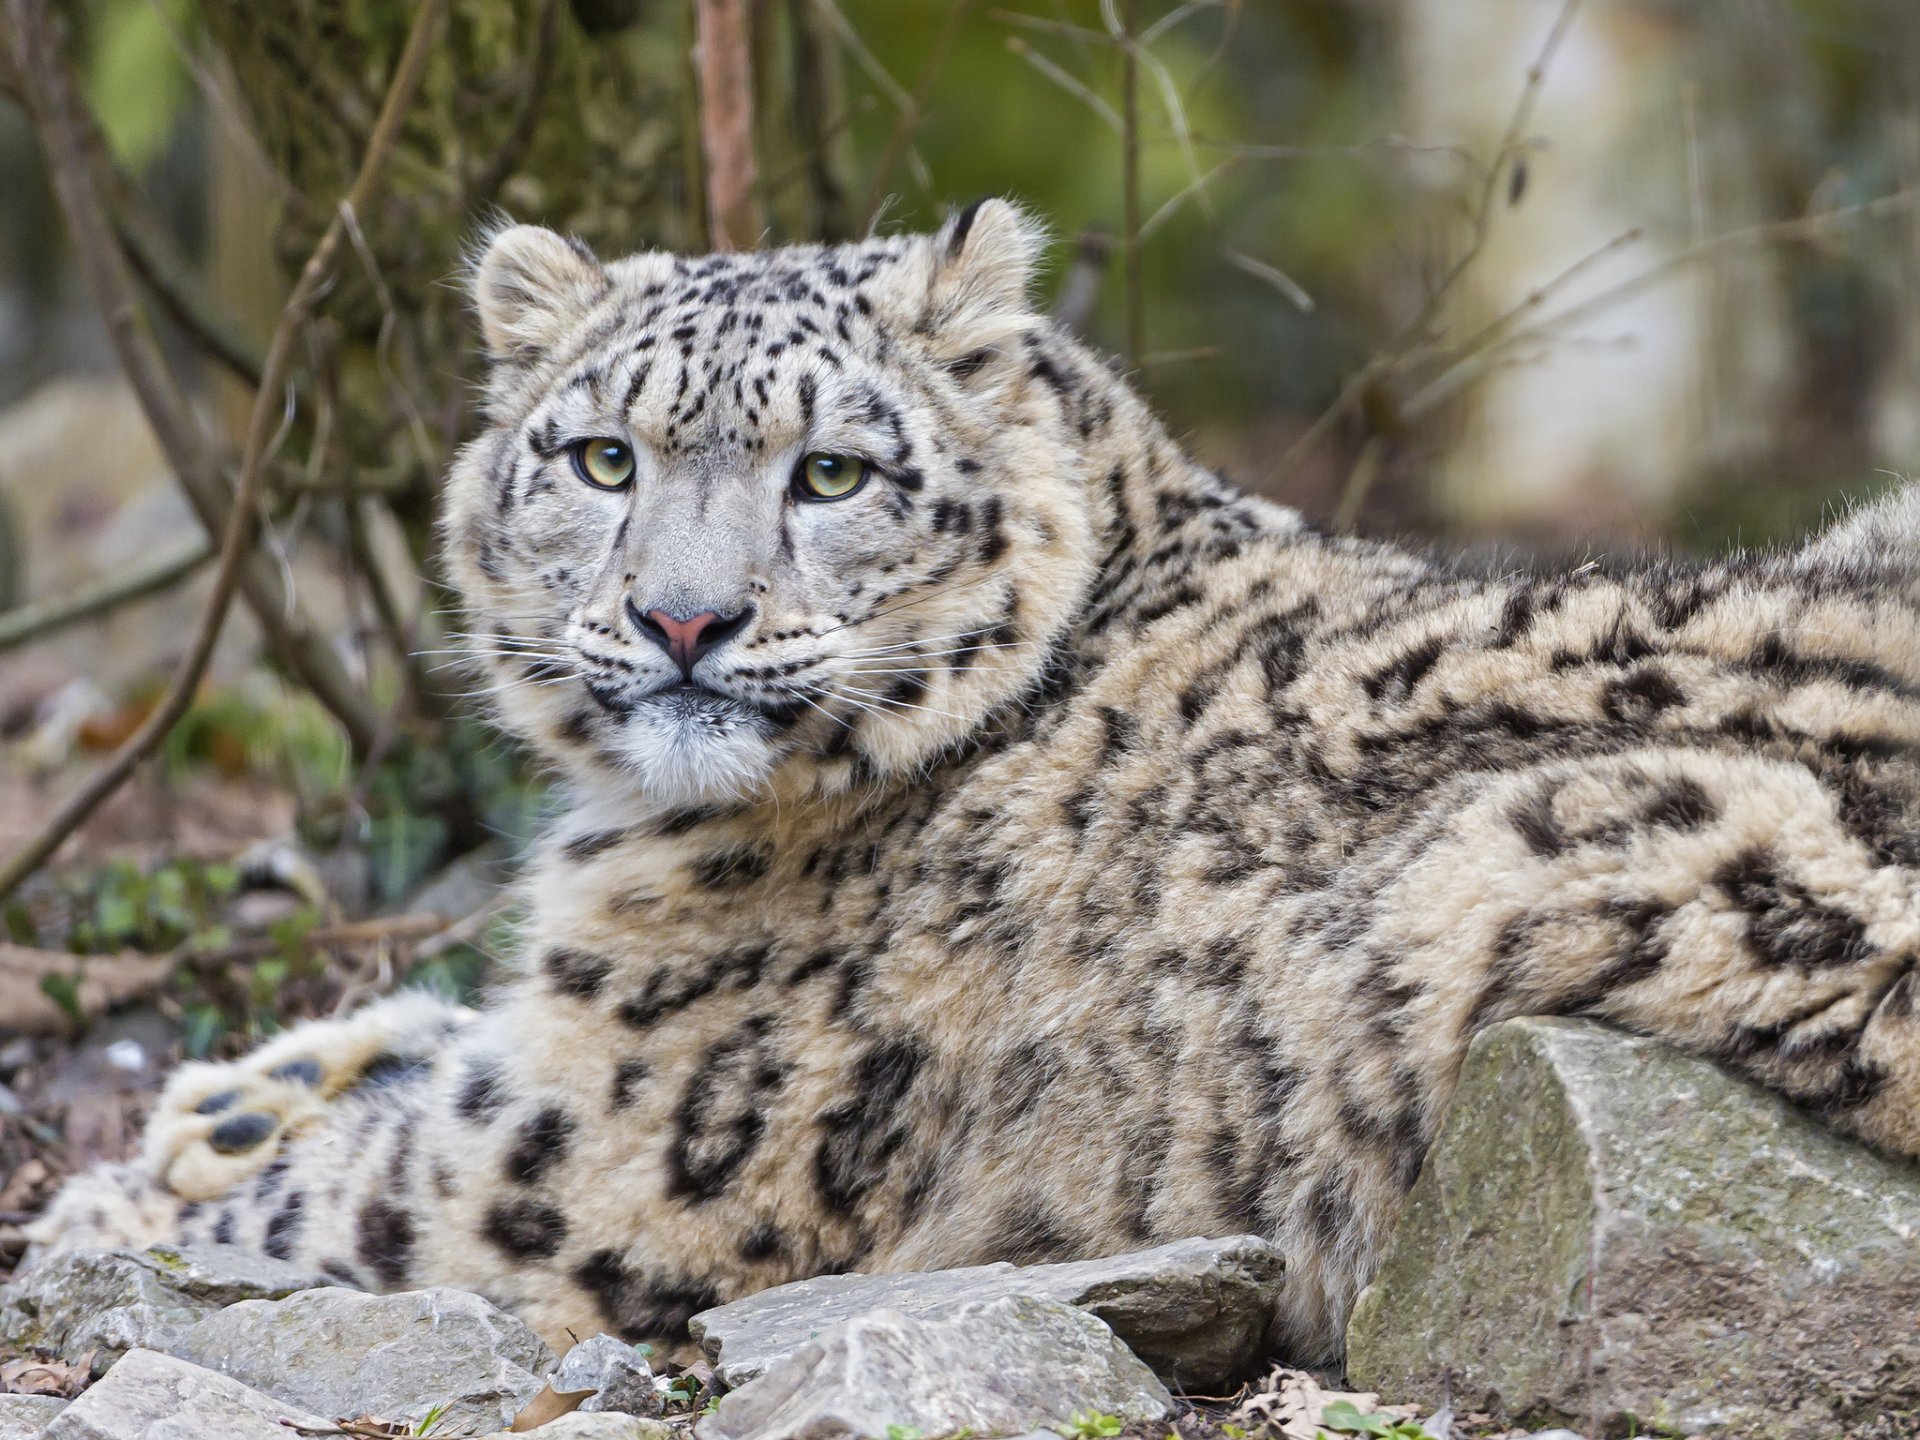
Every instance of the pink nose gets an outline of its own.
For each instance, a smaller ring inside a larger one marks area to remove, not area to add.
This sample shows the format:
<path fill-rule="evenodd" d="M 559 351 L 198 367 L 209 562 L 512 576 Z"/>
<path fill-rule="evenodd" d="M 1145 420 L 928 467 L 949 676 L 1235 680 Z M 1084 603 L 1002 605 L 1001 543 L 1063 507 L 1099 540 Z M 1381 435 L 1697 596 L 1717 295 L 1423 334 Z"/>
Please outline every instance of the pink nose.
<path fill-rule="evenodd" d="M 723 616 L 715 611 L 707 611 L 688 617 L 678 617 L 662 609 L 652 609 L 643 614 L 629 599 L 627 606 L 629 615 L 639 630 L 666 651 L 687 678 L 691 678 L 693 667 L 701 657 L 743 629 L 751 617 L 752 606 L 732 616 Z"/>

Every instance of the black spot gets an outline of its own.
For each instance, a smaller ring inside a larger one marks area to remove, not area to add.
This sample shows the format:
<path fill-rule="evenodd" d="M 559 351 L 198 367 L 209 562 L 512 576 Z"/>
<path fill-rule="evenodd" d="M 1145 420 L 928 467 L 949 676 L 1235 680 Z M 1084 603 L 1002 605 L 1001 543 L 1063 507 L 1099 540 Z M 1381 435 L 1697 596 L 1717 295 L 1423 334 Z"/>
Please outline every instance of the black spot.
<path fill-rule="evenodd" d="M 302 1226 L 303 1218 L 304 1192 L 295 1190 L 286 1196 L 281 1206 L 267 1222 L 262 1243 L 262 1250 L 274 1259 L 289 1260 Z"/>
<path fill-rule="evenodd" d="M 947 246 L 947 254 L 950 261 L 960 255 L 980 209 L 994 197 L 984 196 L 967 205 L 955 219 L 954 227 Z"/>
<path fill-rule="evenodd" d="M 209 1116 L 221 1113 L 231 1108 L 240 1098 L 241 1092 L 237 1089 L 227 1089 L 208 1096 L 193 1107 L 194 1113 L 205 1116 Z"/>
<path fill-rule="evenodd" d="M 415 1238 L 415 1221 L 407 1211 L 385 1198 L 375 1197 L 363 1206 L 357 1218 L 356 1237 L 356 1256 L 384 1285 L 399 1286 L 406 1280 Z"/>
<path fill-rule="evenodd" d="M 277 1129 L 277 1120 L 270 1114 L 259 1112 L 248 1112 L 227 1119 L 214 1128 L 208 1138 L 208 1143 L 217 1153 L 234 1154 L 253 1149 L 270 1137 Z"/>
<path fill-rule="evenodd" d="M 486 1056 L 470 1061 L 454 1097 L 455 1110 L 464 1119 L 471 1122 L 482 1122 L 497 1113 L 508 1097 L 498 1060 Z"/>
<path fill-rule="evenodd" d="M 1016 1199 L 996 1222 L 985 1251 L 994 1259 L 1022 1263 L 1039 1263 L 1076 1258 L 1083 1253 L 1084 1238 L 1041 1200 L 1030 1196 Z"/>
<path fill-rule="evenodd" d="M 1695 830 L 1711 824 L 1718 818 L 1718 808 L 1706 790 L 1695 781 L 1683 777 L 1662 787 L 1647 803 L 1642 812 L 1642 819 L 1650 825 L 1679 830 Z"/>
<path fill-rule="evenodd" d="M 523 1124 L 516 1140 L 505 1157 L 504 1170 L 510 1180 L 523 1185 L 534 1185 L 541 1181 L 554 1164 L 563 1159 L 569 1147 L 575 1124 L 563 1109 L 548 1106 Z"/>
<path fill-rule="evenodd" d="M 357 1083 L 365 1088 L 381 1088 L 402 1085 L 425 1078 L 431 1067 L 429 1061 L 423 1057 L 383 1054 L 370 1061 Z"/>
<path fill-rule="evenodd" d="M 587 861 L 619 844 L 627 837 L 628 830 L 616 829 L 592 831 L 571 837 L 563 846 L 563 852 L 566 858 L 575 862 Z"/>
<path fill-rule="evenodd" d="M 635 1029 L 647 1029 L 664 1017 L 682 1009 L 725 985 L 744 990 L 755 984 L 772 950 L 766 946 L 754 946 L 705 958 L 689 968 L 662 965 L 650 974 L 639 992 L 621 1003 L 616 1012 L 621 1022 Z"/>
<path fill-rule="evenodd" d="M 1620 723 L 1647 723 L 1663 711 L 1683 704 L 1685 697 L 1680 688 L 1664 670 L 1655 665 L 1640 665 L 1623 677 L 1609 682 L 1601 691 L 1600 706 L 1608 718 Z"/>
<path fill-rule="evenodd" d="M 571 1271 L 573 1280 L 595 1297 L 609 1320 L 609 1330 L 631 1341 L 682 1341 L 688 1337 L 688 1323 L 693 1315 L 721 1303 L 722 1295 L 711 1284 L 683 1276 L 650 1275 L 627 1265 L 618 1250 L 604 1249 L 592 1253 Z"/>
<path fill-rule="evenodd" d="M 691 863 L 692 878 L 699 886 L 710 889 L 735 888 L 752 883 L 764 877 L 771 870 L 773 855 L 770 847 L 756 844 L 735 847 L 706 856 Z"/>
<path fill-rule="evenodd" d="M 623 1109 L 633 1103 L 635 1090 L 650 1076 L 650 1068 L 645 1061 L 637 1058 L 628 1058 L 619 1062 L 614 1073 L 610 1103 L 612 1109 L 617 1110 Z"/>
<path fill-rule="evenodd" d="M 236 1235 L 236 1217 L 231 1209 L 223 1209 L 217 1217 L 212 1230 L 212 1238 L 216 1244 L 234 1244 Z"/>
<path fill-rule="evenodd" d="M 785 1074 L 765 1037 L 765 1021 L 755 1019 L 713 1045 L 691 1077 L 674 1112 L 675 1133 L 667 1152 L 668 1194 L 704 1202 L 722 1193 L 757 1146 L 767 1127 L 768 1095 L 782 1083 Z"/>
<path fill-rule="evenodd" d="M 1403 701 L 1411 697 L 1421 681 L 1438 661 L 1443 651 L 1443 640 L 1436 636 L 1420 642 L 1362 681 L 1364 692 L 1373 700 L 1389 699 Z"/>
<path fill-rule="evenodd" d="M 817 1120 L 822 1134 L 815 1158 L 816 1181 L 827 1204 L 847 1213 L 884 1178 L 887 1165 L 906 1137 L 908 1122 L 900 1110 L 925 1057 L 919 1045 L 907 1039 L 876 1043 L 863 1054 L 850 1078 L 849 1099 L 821 1113 Z"/>
<path fill-rule="evenodd" d="M 482 1234 L 507 1255 L 519 1258 L 547 1258 L 557 1253 L 565 1240 L 568 1228 L 564 1215 L 554 1206 L 528 1199 L 496 1202 L 486 1213 Z"/>
<path fill-rule="evenodd" d="M 738 1247 L 738 1255 L 744 1260 L 756 1262 L 783 1257 L 789 1253 L 789 1241 L 773 1222 L 761 1222 L 749 1231 L 742 1239 Z"/>
<path fill-rule="evenodd" d="M 607 958 L 567 947 L 556 947 L 545 952 L 542 959 L 542 967 L 556 990 L 582 1000 L 592 1000 L 600 994 L 613 966 Z"/>
<path fill-rule="evenodd" d="M 1761 959 L 1770 964 L 1801 969 L 1822 968 L 1860 963 L 1872 953 L 1861 920 L 1814 897 L 1803 885 L 1780 873 L 1776 858 L 1765 851 L 1750 851 L 1734 859 L 1715 876 L 1715 882 L 1747 916 L 1748 940 Z"/>
<path fill-rule="evenodd" d="M 323 1077 L 321 1062 L 311 1058 L 302 1058 L 285 1062 L 269 1071 L 270 1078 L 303 1085 L 311 1088 L 318 1087 Z"/>

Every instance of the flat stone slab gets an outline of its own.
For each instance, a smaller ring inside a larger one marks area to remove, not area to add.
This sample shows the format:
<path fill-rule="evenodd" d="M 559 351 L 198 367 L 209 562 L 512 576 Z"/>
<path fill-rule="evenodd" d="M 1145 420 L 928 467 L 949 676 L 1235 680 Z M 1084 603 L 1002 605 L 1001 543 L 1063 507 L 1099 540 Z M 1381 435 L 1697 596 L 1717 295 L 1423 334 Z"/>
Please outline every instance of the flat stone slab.
<path fill-rule="evenodd" d="M 901 1436 L 1012 1435 L 1068 1423 L 1075 1414 L 1098 1412 L 1130 1422 L 1157 1422 L 1171 1411 L 1172 1399 L 1158 1379 L 1105 1325 L 1087 1312 L 1055 1300 L 1026 1295 L 958 1305 L 934 1319 L 879 1309 L 842 1322 L 772 1364 L 762 1376 L 723 1396 L 716 1410 L 697 1424 L 697 1440 L 815 1440 L 844 1436 L 886 1440 Z"/>
<path fill-rule="evenodd" d="M 1374 1284 L 1361 1296 L 1347 1334 L 1349 1373 L 1359 1385 L 1401 1398 L 1436 1402 L 1450 1370 L 1455 1409 L 1487 1409 L 1532 1426 L 1564 1424 L 1586 1434 L 1671 1433 L 1782 1440 L 1910 1436 L 1920 1432 L 1920 1167 L 1881 1156 L 1835 1134 L 1765 1090 L 1661 1044 L 1583 1022 L 1528 1020 L 1494 1026 L 1475 1040 L 1446 1122 L 1416 1184 Z"/>
<path fill-rule="evenodd" d="M 136 1348 L 114 1365 L 107 1375 L 65 1408 L 46 1429 L 46 1440 L 239 1440 L 290 1440 L 298 1433 L 282 1421 L 317 1430 L 330 1429 L 330 1422 L 274 1399 L 225 1376 L 156 1352 Z"/>
<path fill-rule="evenodd" d="M 579 1411 L 558 1418 L 527 1432 L 543 1440 L 684 1440 L 685 1432 L 657 1419 L 635 1417 L 625 1413 Z M 513 1432 L 497 1431 L 478 1440 L 513 1440 Z"/>
<path fill-rule="evenodd" d="M 923 1318 L 942 1315 L 961 1305 L 1012 1295 L 1035 1296 L 1078 1307 L 1100 1318 L 1164 1380 L 1189 1390 L 1216 1392 L 1261 1369 L 1270 1352 L 1283 1265 L 1279 1250 L 1256 1236 L 1189 1240 L 1110 1258 L 1024 1267 L 1004 1263 L 938 1271 L 827 1276 L 780 1286 L 694 1316 L 690 1327 L 720 1379 L 730 1386 L 744 1385 L 836 1323 L 878 1308 Z"/>
<path fill-rule="evenodd" d="M 54 1397 L 23 1394 L 0 1394 L 0 1440 L 39 1440 L 52 1420 L 70 1403 Z"/>
<path fill-rule="evenodd" d="M 0 1291 L 0 1340 L 19 1351 L 51 1354 L 71 1364 L 92 1351 L 97 1375 L 118 1356 L 136 1347 L 164 1348 L 163 1342 L 228 1304 L 254 1299 L 274 1299 L 329 1282 L 293 1266 L 234 1247 L 155 1247 L 145 1251 L 68 1252 L 52 1256 Z"/>
<path fill-rule="evenodd" d="M 504 1429 L 543 1386 L 556 1361 L 544 1343 L 524 1323 L 476 1295 L 443 1287 L 378 1296 L 341 1288 L 307 1290 L 280 1301 L 247 1301 L 221 1310 L 166 1343 L 167 1353 L 209 1368 L 285 1401 L 334 1419 L 372 1415 L 384 1420 L 418 1423 L 439 1406 L 441 1433 L 457 1435 Z"/>

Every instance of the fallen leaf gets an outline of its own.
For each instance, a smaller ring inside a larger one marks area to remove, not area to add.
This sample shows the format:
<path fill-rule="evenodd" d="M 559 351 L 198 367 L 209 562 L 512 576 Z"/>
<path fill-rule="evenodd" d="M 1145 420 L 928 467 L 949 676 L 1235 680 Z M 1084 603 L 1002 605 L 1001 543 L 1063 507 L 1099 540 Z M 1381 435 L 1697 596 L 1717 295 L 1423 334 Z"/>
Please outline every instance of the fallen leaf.
<path fill-rule="evenodd" d="M 70 1399 L 78 1395 L 89 1383 L 92 1357 L 91 1352 L 74 1364 L 21 1358 L 0 1362 L 0 1393 L 22 1394 Z"/>
<path fill-rule="evenodd" d="M 1419 1414 L 1419 1407 L 1411 1405 L 1381 1406 L 1376 1392 L 1342 1392 L 1323 1388 L 1311 1373 L 1277 1367 L 1260 1386 L 1234 1410 L 1235 1421 L 1248 1427 L 1263 1426 L 1281 1440 L 1317 1440 L 1323 1413 L 1328 1406 L 1345 1401 L 1364 1413 L 1379 1413 L 1398 1419 L 1413 1419 Z"/>
<path fill-rule="evenodd" d="M 526 1433 L 577 1410 L 599 1391 L 592 1388 L 568 1391 L 558 1391 L 549 1382 L 517 1415 L 509 1429 L 509 1433 Z"/>

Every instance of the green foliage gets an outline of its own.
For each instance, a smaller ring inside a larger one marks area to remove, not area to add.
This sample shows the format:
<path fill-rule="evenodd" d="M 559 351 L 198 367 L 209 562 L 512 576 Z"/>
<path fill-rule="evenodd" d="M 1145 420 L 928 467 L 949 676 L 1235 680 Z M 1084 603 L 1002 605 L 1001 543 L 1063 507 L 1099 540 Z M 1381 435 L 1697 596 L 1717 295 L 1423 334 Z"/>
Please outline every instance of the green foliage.
<path fill-rule="evenodd" d="M 237 892 L 240 876 L 233 865 L 185 858 L 145 871 L 130 862 L 116 862 L 93 874 L 66 881 L 62 893 L 67 922 L 64 928 L 69 949 L 82 954 L 110 953 L 130 947 L 158 953 L 187 943 L 204 948 L 219 944 L 223 933 L 216 922 L 220 906 Z"/>
<path fill-rule="evenodd" d="M 432 1406 L 418 1423 L 411 1433 L 417 1437 L 428 1437 L 441 1423 L 445 1417 L 449 1408 L 448 1404 L 442 1403 Z"/>
<path fill-rule="evenodd" d="M 196 766 L 208 765 L 230 776 L 250 775 L 283 784 L 299 799 L 310 804 L 341 790 L 349 775 L 350 754 L 341 731 L 318 703 L 303 693 L 276 686 L 263 691 L 221 690 L 197 699 L 164 742 L 160 755 L 167 774 L 176 780 Z"/>
<path fill-rule="evenodd" d="M 1329 1430 L 1342 1435 L 1350 1434 L 1380 1437 L 1384 1440 L 1435 1440 L 1430 1432 L 1415 1420 L 1399 1420 L 1391 1416 L 1360 1411 L 1351 1401 L 1341 1400 L 1326 1406 L 1319 1421 L 1323 1438 Z"/>
<path fill-rule="evenodd" d="M 1097 1411 L 1076 1411 L 1066 1423 L 1056 1428 L 1057 1432 L 1070 1440 L 1102 1440 L 1119 1435 L 1124 1427 L 1120 1417 Z"/>
<path fill-rule="evenodd" d="M 95 6 L 86 58 L 85 87 L 112 150 L 136 172 L 158 158 L 175 131 L 193 91 L 177 42 L 191 19 L 191 7 L 187 0 L 111 0 Z"/>

